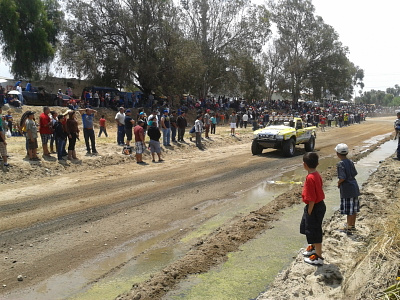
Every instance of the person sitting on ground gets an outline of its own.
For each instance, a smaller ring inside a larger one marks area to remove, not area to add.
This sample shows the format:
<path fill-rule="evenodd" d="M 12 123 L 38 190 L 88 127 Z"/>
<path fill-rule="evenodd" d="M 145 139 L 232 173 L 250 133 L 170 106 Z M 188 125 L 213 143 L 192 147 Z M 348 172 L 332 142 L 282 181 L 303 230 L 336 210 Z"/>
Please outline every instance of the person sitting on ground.
<path fill-rule="evenodd" d="M 151 117 L 153 118 L 149 121 L 149 126 L 148 131 L 147 133 L 150 138 L 150 140 L 149 144 L 152 157 L 152 162 L 155 162 L 155 152 L 158 156 L 158 161 L 162 163 L 163 159 L 161 159 L 161 149 L 159 139 L 160 141 L 161 134 L 160 130 L 157 126 L 156 120 L 155 117 Z"/>
<path fill-rule="evenodd" d="M 300 233 L 305 234 L 309 245 L 303 255 L 307 257 L 303 258 L 305 262 L 314 265 L 321 265 L 325 262 L 322 256 L 322 240 L 323 236 L 322 227 L 322 222 L 326 211 L 326 207 L 324 202 L 325 196 L 322 188 L 323 184 L 322 179 L 319 173 L 316 169 L 318 165 L 318 155 L 314 152 L 309 152 L 303 155 L 303 167 L 309 173 L 307 174 L 302 193 L 302 201 L 306 204 L 300 226 Z"/>
<path fill-rule="evenodd" d="M 360 205 L 358 196 L 360 195 L 359 187 L 355 177 L 358 174 L 353 162 L 347 158 L 348 152 L 348 145 L 341 143 L 336 146 L 335 149 L 336 152 L 341 161 L 337 165 L 338 187 L 340 190 L 340 201 L 341 199 L 340 210 L 341 214 L 347 215 L 347 223 L 345 227 L 340 230 L 350 235 L 354 232 L 357 213 L 360 212 Z"/>

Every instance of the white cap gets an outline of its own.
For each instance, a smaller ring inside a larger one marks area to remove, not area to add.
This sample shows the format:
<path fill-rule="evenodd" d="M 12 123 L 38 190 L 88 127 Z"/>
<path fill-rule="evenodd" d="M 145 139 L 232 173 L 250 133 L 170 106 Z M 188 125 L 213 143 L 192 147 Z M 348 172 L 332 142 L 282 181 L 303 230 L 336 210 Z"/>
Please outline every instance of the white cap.
<path fill-rule="evenodd" d="M 335 151 L 340 154 L 344 154 L 342 155 L 348 154 L 348 146 L 346 144 L 342 143 L 338 144 L 335 148 Z"/>

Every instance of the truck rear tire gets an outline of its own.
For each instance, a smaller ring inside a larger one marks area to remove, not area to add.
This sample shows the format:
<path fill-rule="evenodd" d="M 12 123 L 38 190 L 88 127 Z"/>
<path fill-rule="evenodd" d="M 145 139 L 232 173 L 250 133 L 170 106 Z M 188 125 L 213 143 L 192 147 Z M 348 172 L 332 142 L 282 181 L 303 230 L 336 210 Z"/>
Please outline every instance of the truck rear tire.
<path fill-rule="evenodd" d="M 294 156 L 295 152 L 295 143 L 294 139 L 290 139 L 283 142 L 283 152 L 284 156 L 289 157 L 290 157 Z"/>
<path fill-rule="evenodd" d="M 254 139 L 252 143 L 251 150 L 253 155 L 258 155 L 262 153 L 263 149 L 263 147 L 259 145 L 257 141 L 255 140 Z"/>
<path fill-rule="evenodd" d="M 308 142 L 304 144 L 305 146 L 305 151 L 308 152 L 312 152 L 314 150 L 315 144 L 315 140 L 314 136 L 311 136 Z"/>

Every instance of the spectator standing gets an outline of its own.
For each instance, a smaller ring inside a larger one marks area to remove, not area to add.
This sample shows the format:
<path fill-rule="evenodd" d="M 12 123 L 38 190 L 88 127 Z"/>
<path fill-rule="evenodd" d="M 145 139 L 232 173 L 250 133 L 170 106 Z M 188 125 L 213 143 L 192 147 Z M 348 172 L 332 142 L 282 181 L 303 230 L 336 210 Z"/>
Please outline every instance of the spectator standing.
<path fill-rule="evenodd" d="M 230 116 L 229 115 L 229 120 L 231 131 L 231 136 L 235 136 L 235 132 L 237 119 L 236 113 L 234 110 Z"/>
<path fill-rule="evenodd" d="M 5 130 L 3 126 L 3 119 L 1 115 L 2 113 L 2 108 L 0 105 L 0 155 L 2 158 L 4 167 L 8 167 L 11 165 L 9 165 L 7 160 L 8 158 L 7 150 L 7 146 Z"/>
<path fill-rule="evenodd" d="M 201 139 L 201 134 L 203 131 L 203 122 L 201 121 L 202 117 L 202 115 L 198 115 L 195 122 L 195 126 L 196 142 L 196 146 L 200 149 L 202 148 Z"/>
<path fill-rule="evenodd" d="M 55 136 L 54 129 L 54 127 L 56 123 L 58 120 L 58 114 L 56 111 L 52 111 L 50 112 L 51 116 L 51 124 L 52 132 L 50 142 L 50 153 L 55 154 L 53 153 L 58 153 L 54 151 L 54 142 L 56 146 L 56 150 L 58 149 L 57 146 L 57 140 Z"/>
<path fill-rule="evenodd" d="M 28 112 L 27 113 L 27 118 L 25 122 L 26 137 L 28 144 L 28 155 L 30 160 L 33 161 L 38 161 L 40 160 L 37 155 L 37 150 L 38 146 L 37 139 L 37 128 L 36 124 L 34 120 L 34 116 L 35 112 L 31 111 L 30 111 Z"/>
<path fill-rule="evenodd" d="M 213 114 L 210 120 L 211 122 L 211 134 L 216 134 L 216 131 L 217 119 L 215 115 L 216 114 Z"/>
<path fill-rule="evenodd" d="M 211 124 L 209 112 L 210 112 L 210 109 L 207 109 L 205 114 L 204 115 L 203 119 L 204 121 L 205 134 L 205 138 L 209 139 L 209 133 Z"/>
<path fill-rule="evenodd" d="M 170 117 L 171 129 L 171 134 L 172 142 L 176 143 L 177 142 L 176 140 L 177 126 L 177 114 L 175 110 L 174 109 L 171 113 Z"/>
<path fill-rule="evenodd" d="M 184 139 L 185 130 L 187 126 L 186 113 L 184 112 L 182 112 L 180 116 L 179 115 L 177 119 L 178 133 L 178 141 L 181 142 L 185 142 Z"/>
<path fill-rule="evenodd" d="M 360 211 L 360 205 L 358 197 L 360 194 L 359 187 L 355 177 L 358 174 L 355 168 L 354 164 L 351 160 L 347 158 L 348 152 L 348 145 L 341 143 L 336 146 L 335 149 L 336 152 L 341 161 L 337 165 L 338 187 L 340 190 L 340 200 L 341 198 L 340 210 L 341 214 L 347 215 L 347 226 L 341 230 L 348 234 L 352 234 L 354 232 L 357 213 Z"/>
<path fill-rule="evenodd" d="M 242 117 L 243 123 L 243 125 L 245 129 L 247 128 L 248 118 L 248 114 L 246 113 L 244 113 Z"/>
<path fill-rule="evenodd" d="M 106 128 L 106 120 L 104 115 L 103 114 L 99 120 L 99 126 L 100 128 L 98 137 L 100 137 L 103 132 L 104 132 L 105 136 L 108 137 L 107 131 Z"/>
<path fill-rule="evenodd" d="M 302 201 L 306 204 L 300 226 L 300 233 L 305 234 L 309 245 L 303 255 L 308 257 L 304 258 L 305 263 L 306 262 L 313 265 L 321 265 L 325 262 L 322 256 L 322 242 L 323 236 L 322 227 L 322 223 L 326 210 L 326 206 L 323 200 L 324 200 L 325 196 L 322 188 L 323 184 L 322 179 L 319 173 L 316 169 L 318 165 L 318 155 L 314 152 L 308 152 L 303 157 L 303 164 L 304 168 L 308 173 L 303 187 L 302 196 Z"/>
<path fill-rule="evenodd" d="M 83 130 L 86 147 L 87 151 L 87 155 L 91 155 L 92 154 L 97 155 L 98 153 L 96 149 L 95 143 L 94 122 L 94 115 L 98 112 L 90 108 L 86 108 L 86 109 L 82 110 L 84 109 L 79 110 L 79 112 L 83 112 L 82 116 Z M 90 139 L 90 143 L 89 145 L 89 141 Z"/>
<path fill-rule="evenodd" d="M 63 152 L 65 147 L 67 134 L 66 129 L 62 122 L 63 118 L 64 120 L 64 115 L 61 114 L 56 121 L 53 126 L 54 130 L 54 135 L 56 140 L 57 154 L 58 161 L 63 161 Z"/>
<path fill-rule="evenodd" d="M 171 146 L 170 143 L 170 129 L 171 125 L 170 122 L 170 118 L 168 115 L 168 110 L 164 110 L 163 116 L 161 118 L 161 128 L 163 132 L 163 145 L 166 146 Z"/>
<path fill-rule="evenodd" d="M 79 139 L 79 131 L 78 124 L 75 117 L 75 111 L 70 111 L 68 114 L 68 119 L 66 122 L 66 132 L 68 136 L 69 143 L 68 144 L 68 158 L 69 160 L 73 159 L 77 159 L 75 147 L 76 143 L 76 140 Z"/>
<path fill-rule="evenodd" d="M 115 117 L 116 122 L 117 126 L 117 141 L 118 145 L 123 146 L 124 146 L 125 128 L 125 117 L 124 108 L 122 107 L 120 107 L 118 112 Z"/>
<path fill-rule="evenodd" d="M 21 106 L 25 104 L 24 103 L 23 97 L 21 84 L 20 83 L 16 86 L 16 90 L 20 93 L 18 95 L 19 101 Z"/>
<path fill-rule="evenodd" d="M 8 130 L 10 130 L 10 132 L 12 132 L 13 126 L 13 118 L 11 114 L 11 113 L 10 109 L 5 116 L 5 120 Z"/>
<path fill-rule="evenodd" d="M 333 117 L 332 113 L 329 113 L 327 117 L 328 127 L 331 127 L 332 125 Z"/>
<path fill-rule="evenodd" d="M 28 81 L 26 87 L 25 86 L 25 91 L 30 92 L 31 90 L 31 85 L 30 81 Z"/>
<path fill-rule="evenodd" d="M 125 128 L 126 140 L 126 145 L 129 146 L 132 139 L 132 132 L 133 126 L 135 123 L 131 116 L 131 110 L 129 109 L 127 110 L 126 110 L 124 123 Z"/>
<path fill-rule="evenodd" d="M 161 149 L 159 139 L 161 138 L 161 134 L 160 130 L 157 126 L 157 124 L 155 121 L 155 117 L 152 117 L 149 122 L 149 126 L 148 131 L 147 133 L 150 138 L 149 144 L 150 150 L 152 157 L 152 161 L 154 164 L 155 160 L 155 155 L 156 153 L 158 157 L 158 161 L 162 163 L 163 159 L 161 159 Z"/>
<path fill-rule="evenodd" d="M 48 143 L 51 139 L 52 134 L 52 130 L 51 126 L 52 124 L 51 119 L 49 115 L 50 111 L 49 107 L 45 107 L 43 108 L 43 112 L 39 117 L 39 131 L 41 136 L 43 151 L 43 156 L 45 156 L 50 157 L 50 153 L 48 147 Z"/>
<path fill-rule="evenodd" d="M 93 94 L 94 101 L 93 99 L 94 105 L 95 107 L 99 107 L 100 103 L 100 99 L 99 96 L 98 91 L 95 91 L 94 96 Z"/>
<path fill-rule="evenodd" d="M 394 127 L 396 135 L 395 138 L 397 138 L 398 142 L 397 151 L 397 159 L 400 160 L 400 112 L 397 112 L 397 118 L 395 122 L 394 123 Z"/>
<path fill-rule="evenodd" d="M 142 157 L 145 147 L 145 139 L 143 127 L 144 121 L 142 120 L 138 120 L 138 123 L 134 128 L 136 155 L 137 164 L 147 165 L 146 164 L 145 162 L 143 162 Z"/>
<path fill-rule="evenodd" d="M 323 115 L 320 116 L 320 121 L 321 131 L 325 132 L 325 129 L 326 117 Z"/>

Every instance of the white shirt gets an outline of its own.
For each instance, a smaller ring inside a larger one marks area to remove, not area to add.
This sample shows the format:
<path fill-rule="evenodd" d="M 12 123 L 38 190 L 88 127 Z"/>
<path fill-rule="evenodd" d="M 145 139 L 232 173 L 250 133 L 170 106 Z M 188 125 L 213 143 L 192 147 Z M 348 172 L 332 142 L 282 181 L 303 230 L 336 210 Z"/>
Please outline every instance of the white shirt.
<path fill-rule="evenodd" d="M 246 114 L 244 114 L 242 118 L 244 122 L 247 122 L 248 120 L 248 115 Z"/>
<path fill-rule="evenodd" d="M 115 117 L 115 121 L 116 119 L 120 124 L 124 125 L 125 123 L 125 113 L 122 113 L 118 112 Z"/>

